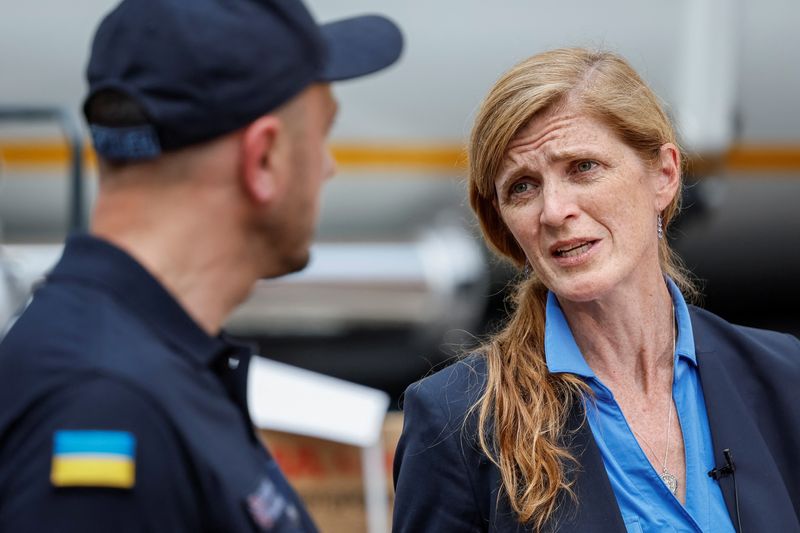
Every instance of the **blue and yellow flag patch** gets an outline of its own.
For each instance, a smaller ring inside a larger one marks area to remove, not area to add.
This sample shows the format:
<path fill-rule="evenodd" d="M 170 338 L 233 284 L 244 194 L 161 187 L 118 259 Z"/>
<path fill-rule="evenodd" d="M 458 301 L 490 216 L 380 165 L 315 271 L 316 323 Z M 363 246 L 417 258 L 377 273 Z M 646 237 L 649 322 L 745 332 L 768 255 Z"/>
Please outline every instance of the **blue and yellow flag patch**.
<path fill-rule="evenodd" d="M 59 430 L 54 433 L 52 462 L 50 478 L 53 485 L 57 487 L 93 487 L 132 488 L 135 483 L 135 455 L 136 439 L 131 433 L 123 431 L 83 430 Z"/>

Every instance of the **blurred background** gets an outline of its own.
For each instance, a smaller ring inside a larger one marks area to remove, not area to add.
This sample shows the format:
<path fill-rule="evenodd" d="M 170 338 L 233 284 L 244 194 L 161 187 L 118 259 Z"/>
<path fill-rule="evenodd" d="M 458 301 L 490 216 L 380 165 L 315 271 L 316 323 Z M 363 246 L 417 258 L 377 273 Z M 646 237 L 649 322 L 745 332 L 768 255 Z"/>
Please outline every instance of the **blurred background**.
<path fill-rule="evenodd" d="M 800 287 L 795 278 L 800 269 L 800 95 L 800 4 L 793 0 L 564 1 L 560 2 L 453 0 L 392 2 L 376 0 L 312 0 L 307 3 L 321 22 L 368 11 L 387 14 L 401 25 L 408 41 L 401 61 L 386 73 L 334 87 L 342 109 L 331 142 L 340 172 L 326 187 L 323 214 L 311 266 L 300 274 L 261 283 L 229 323 L 230 330 L 257 343 L 264 356 L 384 390 L 396 399 L 407 385 L 464 350 L 503 320 L 505 288 L 514 273 L 486 252 L 465 201 L 465 143 L 477 105 L 497 77 L 517 61 L 542 50 L 564 46 L 604 47 L 624 54 L 663 99 L 679 131 L 688 159 L 685 210 L 670 236 L 689 267 L 703 282 L 704 306 L 735 322 L 800 334 Z M 83 74 L 93 29 L 114 0 L 39 0 L 27 2 L 0 1 L 0 265 L 0 321 L 5 322 L 24 301 L 31 284 L 56 260 L 63 237 L 86 222 L 96 185 L 96 171 L 79 110 L 85 88 Z"/>

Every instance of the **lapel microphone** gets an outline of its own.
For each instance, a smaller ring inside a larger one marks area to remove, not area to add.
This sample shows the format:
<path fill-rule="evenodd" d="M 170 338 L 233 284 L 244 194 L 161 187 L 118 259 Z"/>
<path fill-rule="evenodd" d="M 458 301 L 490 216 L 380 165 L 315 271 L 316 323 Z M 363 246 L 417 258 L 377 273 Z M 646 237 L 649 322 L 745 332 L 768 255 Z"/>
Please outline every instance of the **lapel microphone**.
<path fill-rule="evenodd" d="M 725 461 L 725 465 L 714 468 L 708 472 L 708 476 L 718 481 L 722 478 L 730 476 L 732 477 L 734 493 L 734 499 L 737 527 L 738 533 L 743 533 L 741 522 L 739 507 L 738 489 L 736 481 L 735 470 L 735 466 L 730 449 L 727 448 L 722 451 Z"/>
<path fill-rule="evenodd" d="M 734 474 L 735 470 L 735 465 L 733 461 L 732 456 L 730 449 L 726 448 L 722 452 L 725 459 L 725 465 L 718 467 L 714 468 L 708 472 L 708 476 L 716 480 L 720 480 L 721 478 L 729 476 Z"/>

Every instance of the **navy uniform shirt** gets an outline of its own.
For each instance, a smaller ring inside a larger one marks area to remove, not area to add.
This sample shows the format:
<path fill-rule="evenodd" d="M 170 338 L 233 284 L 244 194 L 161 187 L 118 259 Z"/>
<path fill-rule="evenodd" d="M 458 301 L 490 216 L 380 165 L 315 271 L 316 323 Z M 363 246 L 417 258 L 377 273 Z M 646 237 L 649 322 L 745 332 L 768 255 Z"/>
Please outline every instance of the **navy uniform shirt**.
<path fill-rule="evenodd" d="M 159 283 L 133 259 L 118 248 L 88 235 L 69 238 L 62 258 L 0 346 L 0 532 L 243 532 L 270 531 L 283 533 L 316 531 L 303 506 L 254 432 L 246 407 L 246 381 L 250 352 L 246 348 L 206 334 Z"/>

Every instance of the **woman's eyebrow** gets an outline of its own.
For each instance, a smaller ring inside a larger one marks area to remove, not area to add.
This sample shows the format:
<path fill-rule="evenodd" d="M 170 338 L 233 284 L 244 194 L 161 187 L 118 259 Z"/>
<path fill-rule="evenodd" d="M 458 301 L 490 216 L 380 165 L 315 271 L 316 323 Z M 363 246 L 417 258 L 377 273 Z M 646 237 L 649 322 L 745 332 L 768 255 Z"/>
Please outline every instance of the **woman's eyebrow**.
<path fill-rule="evenodd" d="M 577 145 L 561 149 L 556 149 L 546 155 L 548 163 L 555 163 L 572 160 L 588 159 L 599 158 L 601 154 L 596 146 L 586 143 L 588 144 Z"/>
<path fill-rule="evenodd" d="M 581 158 L 586 157 L 586 150 L 566 149 L 564 150 L 558 150 L 554 151 L 547 156 L 548 162 L 553 163 L 561 162 L 567 160 L 572 160 Z"/>
<path fill-rule="evenodd" d="M 547 154 L 546 158 L 548 163 L 557 163 L 574 160 L 591 158 L 596 157 L 595 151 L 588 147 L 571 148 L 560 150 L 556 150 Z M 522 162 L 509 158 L 510 163 L 501 170 L 499 179 L 496 182 L 496 186 L 502 188 L 506 182 L 519 176 L 524 173 L 526 166 L 524 160 Z"/>
<path fill-rule="evenodd" d="M 495 181 L 495 186 L 497 190 L 502 190 L 508 182 L 524 174 L 525 166 L 515 163 L 502 170 L 501 171 L 499 179 Z"/>

